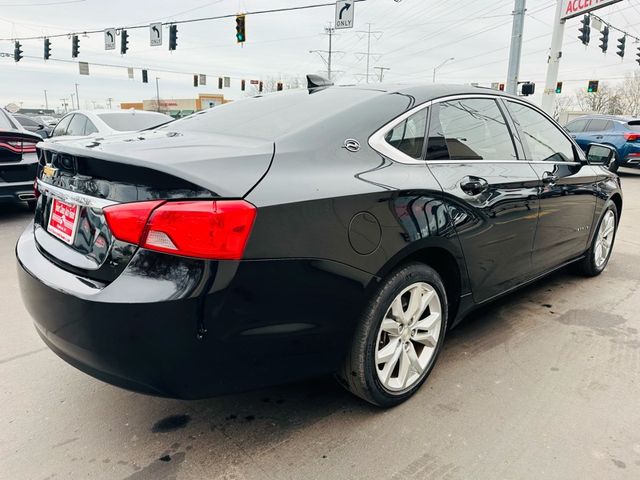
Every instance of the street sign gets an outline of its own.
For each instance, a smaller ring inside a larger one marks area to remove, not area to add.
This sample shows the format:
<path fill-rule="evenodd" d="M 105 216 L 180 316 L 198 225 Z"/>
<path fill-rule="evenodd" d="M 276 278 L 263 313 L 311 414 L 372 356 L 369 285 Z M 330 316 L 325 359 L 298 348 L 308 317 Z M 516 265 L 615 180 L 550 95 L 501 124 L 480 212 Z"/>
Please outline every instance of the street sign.
<path fill-rule="evenodd" d="M 254 85 L 258 85 L 259 84 L 259 80 L 250 80 L 250 84 Z"/>
<path fill-rule="evenodd" d="M 78 62 L 79 68 L 79 74 L 82 75 L 89 75 L 89 63 L 87 62 Z"/>
<path fill-rule="evenodd" d="M 206 84 L 206 75 L 204 74 L 199 74 L 199 82 L 201 86 L 207 85 Z"/>
<path fill-rule="evenodd" d="M 133 79 L 134 77 L 134 69 L 130 67 L 128 67 L 127 70 L 129 79 Z"/>
<path fill-rule="evenodd" d="M 104 30 L 105 48 L 105 50 L 115 50 L 116 46 L 116 29 L 114 28 L 109 28 Z"/>
<path fill-rule="evenodd" d="M 230 77 L 224 77 L 224 87 L 226 88 L 230 88 Z"/>
<path fill-rule="evenodd" d="M 342 29 L 353 28 L 354 24 L 354 0 L 338 0 L 336 4 L 335 29 Z"/>
<path fill-rule="evenodd" d="M 561 19 L 564 20 L 588 13 L 592 11 L 622 1 L 620 0 L 563 0 L 563 7 Z"/>
<path fill-rule="evenodd" d="M 159 23 L 154 23 L 150 24 L 150 46 L 162 46 L 162 23 L 158 22 Z"/>

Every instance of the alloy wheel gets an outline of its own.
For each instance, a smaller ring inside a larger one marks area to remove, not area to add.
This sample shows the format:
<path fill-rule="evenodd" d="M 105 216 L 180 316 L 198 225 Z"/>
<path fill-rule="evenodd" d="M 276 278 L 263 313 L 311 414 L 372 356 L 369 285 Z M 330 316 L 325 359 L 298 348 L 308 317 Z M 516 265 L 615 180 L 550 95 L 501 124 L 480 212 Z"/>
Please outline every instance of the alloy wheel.
<path fill-rule="evenodd" d="M 396 394 L 406 391 L 420 381 L 436 351 L 441 332 L 442 318 L 442 309 L 439 296 L 435 288 L 427 283 L 419 282 L 406 287 L 392 302 L 383 319 L 378 332 L 376 345 L 375 360 L 378 379 L 386 390 Z"/>
<path fill-rule="evenodd" d="M 610 253 L 613 243 L 615 228 L 615 215 L 612 210 L 608 210 L 605 214 L 599 228 L 596 239 L 594 251 L 594 260 L 597 267 L 600 268 L 604 265 Z"/>

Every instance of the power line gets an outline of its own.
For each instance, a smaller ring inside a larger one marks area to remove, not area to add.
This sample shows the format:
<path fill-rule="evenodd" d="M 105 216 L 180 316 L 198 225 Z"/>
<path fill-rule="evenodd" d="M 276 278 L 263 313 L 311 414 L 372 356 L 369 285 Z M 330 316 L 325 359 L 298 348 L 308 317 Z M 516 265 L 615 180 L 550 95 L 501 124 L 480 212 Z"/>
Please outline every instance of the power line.
<path fill-rule="evenodd" d="M 383 31 L 371 31 L 371 23 L 368 23 L 368 31 L 360 31 L 356 33 L 362 34 L 367 36 L 367 53 L 361 52 L 356 53 L 356 55 L 366 55 L 366 73 L 365 77 L 366 79 L 366 83 L 369 83 L 370 73 L 370 60 L 371 56 L 379 56 L 379 54 L 371 54 L 371 36 L 374 35 L 378 40 L 382 35 Z"/>
<path fill-rule="evenodd" d="M 255 15 L 284 12 L 289 11 L 295 11 L 330 6 L 335 6 L 336 2 L 327 3 L 270 9 L 245 12 L 242 15 Z M 103 33 L 105 28 L 97 30 L 78 31 L 63 34 L 45 35 L 29 37 L 0 38 L 0 41 L 31 40 L 35 40 L 47 38 L 66 37 L 76 34 L 81 34 L 85 35 L 92 34 Z M 165 22 L 161 22 L 163 26 L 179 24 L 184 24 L 202 22 L 236 17 L 238 13 L 206 17 L 201 17 L 183 20 Z M 136 29 L 149 28 L 149 23 L 123 27 L 119 27 L 124 30 L 131 30 Z M 364 2 L 367 0 L 352 0 L 355 2 Z"/>

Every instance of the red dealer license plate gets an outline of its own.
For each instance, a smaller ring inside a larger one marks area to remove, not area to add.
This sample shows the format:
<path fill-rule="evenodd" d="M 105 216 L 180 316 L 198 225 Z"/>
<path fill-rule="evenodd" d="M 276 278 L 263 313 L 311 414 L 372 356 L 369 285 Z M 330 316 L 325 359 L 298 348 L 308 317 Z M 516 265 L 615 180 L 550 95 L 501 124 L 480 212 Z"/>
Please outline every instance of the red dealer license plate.
<path fill-rule="evenodd" d="M 68 244 L 72 245 L 74 240 L 79 214 L 77 205 L 71 205 L 56 199 L 53 199 L 49 221 L 47 227 L 47 231 Z"/>

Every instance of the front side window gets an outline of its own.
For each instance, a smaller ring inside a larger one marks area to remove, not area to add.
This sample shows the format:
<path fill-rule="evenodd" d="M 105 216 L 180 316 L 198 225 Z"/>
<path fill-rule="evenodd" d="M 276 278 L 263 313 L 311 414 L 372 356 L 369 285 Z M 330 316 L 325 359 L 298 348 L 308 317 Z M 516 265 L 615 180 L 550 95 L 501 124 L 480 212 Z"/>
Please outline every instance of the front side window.
<path fill-rule="evenodd" d="M 72 136 L 84 136 L 85 128 L 87 117 L 83 115 L 79 114 L 75 114 L 69 125 L 67 131 L 67 135 Z"/>
<path fill-rule="evenodd" d="M 531 161 L 544 161 L 571 162 L 575 161 L 575 155 L 572 142 L 562 133 L 560 129 L 546 117 L 534 109 L 524 104 L 508 101 L 508 105 L 515 122 L 519 125 L 526 143 L 529 149 L 529 156 Z"/>
<path fill-rule="evenodd" d="M 390 130 L 385 136 L 385 141 L 390 145 L 401 152 L 415 159 L 421 159 L 426 131 L 427 109 L 425 108 L 412 115 Z"/>
<path fill-rule="evenodd" d="M 507 126 L 506 121 L 494 99 L 462 99 L 439 103 L 434 106 L 429 129 L 427 160 L 515 160 L 517 156 L 511 134 Z"/>
<path fill-rule="evenodd" d="M 52 134 L 52 137 L 61 136 L 65 135 L 68 126 L 74 116 L 73 114 L 65 117 L 57 124 Z"/>

